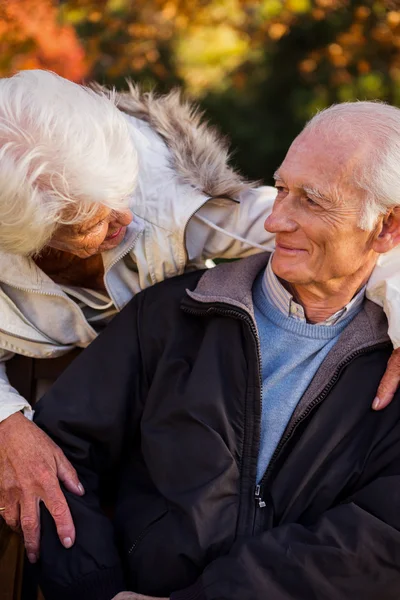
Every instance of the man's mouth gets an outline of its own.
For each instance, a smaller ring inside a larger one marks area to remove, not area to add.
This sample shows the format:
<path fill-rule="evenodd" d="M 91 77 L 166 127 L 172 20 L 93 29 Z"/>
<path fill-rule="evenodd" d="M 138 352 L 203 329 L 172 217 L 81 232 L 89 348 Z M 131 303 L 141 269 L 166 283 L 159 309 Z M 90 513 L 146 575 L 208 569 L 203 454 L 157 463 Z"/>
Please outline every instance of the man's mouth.
<path fill-rule="evenodd" d="M 306 252 L 307 251 L 301 248 L 298 248 L 284 244 L 280 242 L 276 242 L 276 250 L 286 254 L 293 255 Z"/>

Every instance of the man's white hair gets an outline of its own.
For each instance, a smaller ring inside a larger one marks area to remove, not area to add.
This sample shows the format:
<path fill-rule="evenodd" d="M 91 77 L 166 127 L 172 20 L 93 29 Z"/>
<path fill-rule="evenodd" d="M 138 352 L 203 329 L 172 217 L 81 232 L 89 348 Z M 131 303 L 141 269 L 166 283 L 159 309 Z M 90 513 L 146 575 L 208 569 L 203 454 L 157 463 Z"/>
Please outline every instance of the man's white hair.
<path fill-rule="evenodd" d="M 346 136 L 356 143 L 360 141 L 366 145 L 365 160 L 360 163 L 353 173 L 354 184 L 364 190 L 366 194 L 361 213 L 359 225 L 363 229 L 368 231 L 373 229 L 380 215 L 384 214 L 390 209 L 400 205 L 400 109 L 380 102 L 359 101 L 343 103 L 331 106 L 315 115 L 306 126 L 303 131 L 318 130 L 329 136 Z"/>
<path fill-rule="evenodd" d="M 107 96 L 73 83 L 47 71 L 33 70 L 21 72 L 10 78 L 0 79 L 0 250 L 26 255 L 37 253 L 48 243 L 58 226 L 79 223 L 95 214 L 100 204 L 115 210 L 126 208 L 137 181 L 138 161 L 126 118 L 116 107 L 113 93 Z"/>

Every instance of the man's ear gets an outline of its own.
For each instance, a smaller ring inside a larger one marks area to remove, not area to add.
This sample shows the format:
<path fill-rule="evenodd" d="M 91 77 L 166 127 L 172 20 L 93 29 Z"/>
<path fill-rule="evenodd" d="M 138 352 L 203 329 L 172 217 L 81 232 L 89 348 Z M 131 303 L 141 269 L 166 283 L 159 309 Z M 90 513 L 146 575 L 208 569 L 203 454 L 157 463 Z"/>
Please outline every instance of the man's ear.
<path fill-rule="evenodd" d="M 400 207 L 395 207 L 388 212 L 383 218 L 373 242 L 373 250 L 378 253 L 386 253 L 395 247 L 400 244 Z"/>

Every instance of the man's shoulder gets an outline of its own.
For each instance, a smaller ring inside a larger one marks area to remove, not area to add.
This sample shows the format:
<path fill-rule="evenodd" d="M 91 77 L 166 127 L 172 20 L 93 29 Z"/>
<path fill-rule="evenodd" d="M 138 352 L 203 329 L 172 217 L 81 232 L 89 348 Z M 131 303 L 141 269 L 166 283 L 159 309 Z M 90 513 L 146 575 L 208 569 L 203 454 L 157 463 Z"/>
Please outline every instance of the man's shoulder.
<path fill-rule="evenodd" d="M 148 302 L 159 304 L 160 308 L 165 307 L 168 300 L 173 301 L 180 301 L 186 292 L 186 290 L 194 290 L 204 273 L 208 271 L 208 268 L 189 272 L 168 278 L 149 287 L 142 291 L 138 296 L 141 300 L 147 304 Z"/>
<path fill-rule="evenodd" d="M 237 260 L 223 262 L 210 269 L 205 269 L 191 272 L 165 280 L 143 291 L 143 300 L 146 304 L 150 302 L 155 303 L 165 310 L 166 302 L 171 301 L 180 303 L 188 290 L 201 296 L 202 300 L 213 302 L 216 298 L 235 303 L 251 292 L 253 283 L 261 268 L 265 268 L 270 253 L 264 253 Z"/>

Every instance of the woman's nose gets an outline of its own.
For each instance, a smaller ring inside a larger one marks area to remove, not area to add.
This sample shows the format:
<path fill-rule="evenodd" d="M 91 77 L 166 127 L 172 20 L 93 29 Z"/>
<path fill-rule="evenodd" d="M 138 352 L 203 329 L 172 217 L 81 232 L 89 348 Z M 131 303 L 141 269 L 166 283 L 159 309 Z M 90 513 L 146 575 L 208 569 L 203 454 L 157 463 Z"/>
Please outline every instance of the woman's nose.
<path fill-rule="evenodd" d="M 131 223 L 133 219 L 133 215 L 131 211 L 128 209 L 124 209 L 126 210 L 119 211 L 115 213 L 115 217 L 112 222 L 114 222 L 121 226 L 127 226 Z"/>

